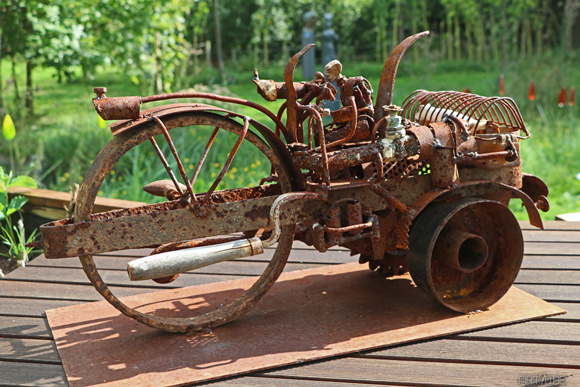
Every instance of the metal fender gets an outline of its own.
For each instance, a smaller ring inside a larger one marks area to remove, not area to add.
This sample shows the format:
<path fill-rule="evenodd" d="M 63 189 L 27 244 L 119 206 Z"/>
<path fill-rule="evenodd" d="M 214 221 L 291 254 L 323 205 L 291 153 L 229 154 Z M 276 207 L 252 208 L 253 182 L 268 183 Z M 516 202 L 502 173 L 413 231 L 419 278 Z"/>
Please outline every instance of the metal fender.
<path fill-rule="evenodd" d="M 430 191 L 423 195 L 412 204 L 412 213 L 408 221 L 411 222 L 433 201 L 443 201 L 450 198 L 454 200 L 467 197 L 484 197 L 489 194 L 503 192 L 507 191 L 511 193 L 513 198 L 519 198 L 522 202 L 527 211 L 530 222 L 533 226 L 543 229 L 543 223 L 538 210 L 533 200 L 524 192 L 511 186 L 500 183 L 489 181 L 472 181 L 461 184 L 456 187 L 445 189 Z"/>

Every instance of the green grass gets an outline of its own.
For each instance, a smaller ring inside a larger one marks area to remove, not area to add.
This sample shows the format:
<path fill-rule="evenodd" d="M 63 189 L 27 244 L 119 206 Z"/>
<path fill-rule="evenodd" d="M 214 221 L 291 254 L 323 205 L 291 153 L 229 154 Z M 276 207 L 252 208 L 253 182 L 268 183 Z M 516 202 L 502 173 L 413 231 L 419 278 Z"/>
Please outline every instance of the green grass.
<path fill-rule="evenodd" d="M 16 142 L 19 171 L 35 176 L 45 188 L 67 191 L 72 184 L 79 183 L 98 152 L 112 137 L 108 129 L 99 127 L 98 119 L 91 102 L 93 86 L 108 86 L 108 96 L 143 95 L 142 85 L 135 84 L 128 78 L 109 69 L 102 69 L 93 80 L 79 80 L 58 84 L 49 70 L 36 69 L 34 79 L 38 89 L 36 93 L 36 117 L 25 117 L 23 107 L 12 101 L 13 88 L 10 84 L 3 88 L 7 111 L 13 116 L 18 132 Z M 516 100 L 533 137 L 522 144 L 523 169 L 542 178 L 550 188 L 552 209 L 543 218 L 552 220 L 557 213 L 580 212 L 580 182 L 576 177 L 580 170 L 576 155 L 580 154 L 580 116 L 579 107 L 556 108 L 556 99 L 561 86 L 580 85 L 580 72 L 563 58 L 547 56 L 510 64 L 504 69 L 506 94 Z M 469 88 L 473 93 L 490 96 L 498 94 L 498 78 L 502 71 L 500 65 L 463 62 L 439 62 L 427 56 L 421 63 L 401 62 L 395 90 L 394 103 L 401 104 L 405 96 L 417 89 L 440 90 L 462 90 Z M 101 188 L 101 195 L 144 201 L 150 200 L 141 188 L 145 183 L 165 177 L 151 146 L 145 143 L 141 152 L 131 152 L 123 158 Z M 228 87 L 216 83 L 219 78 L 215 70 L 200 73 L 186 81 L 197 91 L 206 91 L 236 96 L 258 102 L 276 112 L 281 102 L 265 102 L 256 92 L 251 80 L 253 70 L 243 63 L 236 68 L 228 68 Z M 239 186 L 255 183 L 268 173 L 265 159 L 255 166 L 254 152 L 242 148 L 220 188 Z M 207 189 L 220 169 L 235 139 L 231 134 L 222 133 L 216 142 L 196 187 L 197 193 Z M 212 128 L 207 128 L 194 133 L 185 131 L 175 137 L 188 172 L 192 170 Z M 359 62 L 351 65 L 345 63 L 343 73 L 347 76 L 363 75 L 377 88 L 383 64 Z M 266 69 L 260 69 L 260 78 L 282 81 L 283 64 L 275 64 Z M 250 108 L 222 105 L 271 126 L 268 118 Z M 532 102 L 527 100 L 528 85 L 531 80 L 535 82 L 537 100 Z M 7 164 L 7 143 L 0 146 L 1 163 Z M 8 79 L 11 71 L 8 62 L 2 64 L 3 80 Z M 526 218 L 522 210 L 516 210 L 518 218 Z M 297 70 L 297 79 L 302 71 Z M 557 66 L 560 71 L 552 71 Z"/>

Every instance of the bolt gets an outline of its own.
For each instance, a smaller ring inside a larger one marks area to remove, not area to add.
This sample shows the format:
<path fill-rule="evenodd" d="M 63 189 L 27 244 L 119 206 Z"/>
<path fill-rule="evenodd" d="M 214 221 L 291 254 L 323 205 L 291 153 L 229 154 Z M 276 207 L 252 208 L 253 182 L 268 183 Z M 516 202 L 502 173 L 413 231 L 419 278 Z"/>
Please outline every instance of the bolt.
<path fill-rule="evenodd" d="M 104 98 L 106 97 L 107 89 L 106 87 L 97 87 L 92 90 L 97 94 L 97 98 Z"/>

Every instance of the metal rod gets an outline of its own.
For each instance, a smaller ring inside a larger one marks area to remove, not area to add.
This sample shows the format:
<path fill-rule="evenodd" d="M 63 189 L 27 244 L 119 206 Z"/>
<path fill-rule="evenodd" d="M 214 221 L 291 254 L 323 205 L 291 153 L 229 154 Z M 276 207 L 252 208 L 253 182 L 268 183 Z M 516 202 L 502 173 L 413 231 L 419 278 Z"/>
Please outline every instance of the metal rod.
<path fill-rule="evenodd" d="M 173 155 L 176 160 L 180 173 L 186 185 L 189 194 L 193 201 L 197 198 L 194 193 L 190 182 L 185 171 L 172 140 L 167 129 L 164 124 L 159 117 L 153 115 L 153 118 L 157 123 L 161 129 L 163 134 L 167 141 Z"/>
<path fill-rule="evenodd" d="M 193 175 L 190 181 L 192 186 L 193 187 L 201 169 L 203 165 L 215 138 L 219 130 L 219 126 L 216 126 L 210 137 L 202 155 L 197 165 Z"/>
<path fill-rule="evenodd" d="M 177 180 L 173 172 L 164 155 L 158 145 L 154 137 L 150 137 L 150 141 L 152 144 L 162 163 L 171 179 L 176 189 L 179 193 L 179 194 L 183 194 L 183 193 Z"/>

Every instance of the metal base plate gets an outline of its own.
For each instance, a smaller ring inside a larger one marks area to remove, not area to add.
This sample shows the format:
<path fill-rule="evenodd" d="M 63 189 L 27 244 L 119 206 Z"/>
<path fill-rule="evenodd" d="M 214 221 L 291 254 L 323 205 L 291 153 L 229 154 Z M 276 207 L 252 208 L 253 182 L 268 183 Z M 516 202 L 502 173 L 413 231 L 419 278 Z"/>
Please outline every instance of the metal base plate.
<path fill-rule="evenodd" d="M 448 310 L 415 287 L 408 275 L 386 279 L 372 274 L 366 267 L 353 263 L 285 273 L 253 310 L 238 320 L 209 332 L 191 335 L 166 333 L 155 330 L 126 317 L 104 301 L 50 310 L 46 312 L 70 385 L 75 386 L 101 385 L 112 386 L 158 385 L 175 386 L 210 380 L 350 353 L 564 313 L 565 311 L 513 287 L 499 302 L 483 312 L 469 315 L 461 314 Z M 148 308 L 175 312 L 207 307 L 230 299 L 252 283 L 251 278 L 172 290 L 168 290 L 123 298 L 130 305 L 144 305 Z"/>

